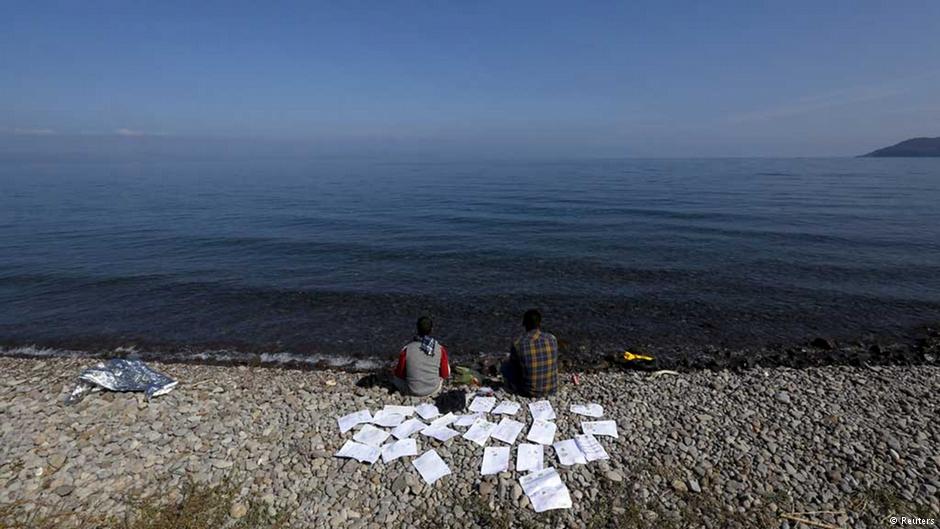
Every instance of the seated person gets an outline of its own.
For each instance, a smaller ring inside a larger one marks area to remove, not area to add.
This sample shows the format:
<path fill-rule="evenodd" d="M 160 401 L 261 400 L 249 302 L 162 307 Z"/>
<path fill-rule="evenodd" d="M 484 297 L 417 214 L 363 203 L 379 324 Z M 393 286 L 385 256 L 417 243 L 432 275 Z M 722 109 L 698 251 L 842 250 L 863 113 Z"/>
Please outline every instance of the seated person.
<path fill-rule="evenodd" d="M 557 390 L 558 378 L 557 368 L 558 346 L 555 336 L 541 330 L 541 313 L 536 309 L 530 309 L 524 314 L 523 323 L 527 332 L 515 340 L 511 347 L 509 360 L 503 364 L 502 370 L 504 379 L 508 388 L 528 397 L 542 397 L 553 394 Z"/>
<path fill-rule="evenodd" d="M 430 336 L 432 329 L 432 320 L 426 316 L 422 316 L 417 321 L 417 335 L 401 349 L 398 362 L 392 380 L 398 390 L 405 394 L 420 396 L 428 396 L 436 393 L 441 389 L 443 380 L 450 377 L 447 348 Z"/>

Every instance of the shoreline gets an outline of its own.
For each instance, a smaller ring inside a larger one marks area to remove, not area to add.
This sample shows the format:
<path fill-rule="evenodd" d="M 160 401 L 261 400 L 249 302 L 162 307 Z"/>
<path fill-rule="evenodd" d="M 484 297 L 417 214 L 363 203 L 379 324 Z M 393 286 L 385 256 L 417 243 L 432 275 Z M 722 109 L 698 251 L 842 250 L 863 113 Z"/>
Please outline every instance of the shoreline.
<path fill-rule="evenodd" d="M 711 343 L 664 346 L 651 343 L 636 343 L 628 347 L 631 352 L 652 356 L 656 361 L 627 364 L 621 361 L 615 347 L 608 345 L 603 353 L 583 350 L 560 339 L 559 365 L 562 370 L 571 372 L 633 370 L 647 371 L 664 369 L 682 371 L 787 367 L 800 369 L 810 367 L 884 365 L 910 366 L 940 364 L 940 323 L 921 325 L 908 331 L 904 336 L 869 334 L 848 339 L 819 336 L 804 341 L 748 346 L 725 346 Z M 397 350 L 384 355 L 337 355 L 322 353 L 306 354 L 290 351 L 241 350 L 211 347 L 189 347 L 153 348 L 131 341 L 122 345 L 82 348 L 83 343 L 74 348 L 60 342 L 46 343 L 40 342 L 0 341 L 0 357 L 25 358 L 138 358 L 144 361 L 193 365 L 241 366 L 312 370 L 339 370 L 357 373 L 378 371 L 397 359 Z M 483 370 L 504 353 L 455 353 L 451 349 L 452 362 Z"/>
<path fill-rule="evenodd" d="M 800 511 L 845 511 L 824 520 L 839 526 L 876 527 L 880 518 L 940 512 L 940 422 L 940 366 L 756 368 L 727 371 L 691 371 L 669 376 L 613 371 L 582 374 L 579 386 L 566 379 L 552 403 L 559 416 L 557 441 L 578 433 L 577 418 L 566 412 L 570 403 L 594 401 L 605 407 L 605 418 L 617 421 L 620 437 L 603 441 L 611 461 L 557 468 L 575 500 L 572 509 L 536 515 L 517 489 L 518 472 L 479 477 L 482 450 L 459 437 L 443 443 L 420 437 L 421 451 L 434 446 L 454 472 L 432 487 L 424 484 L 405 460 L 371 466 L 333 457 L 346 437 L 337 432 L 336 417 L 361 408 L 377 409 L 386 404 L 414 404 L 428 400 L 389 394 L 381 388 L 356 387 L 361 374 L 327 370 L 307 371 L 248 367 L 150 363 L 152 367 L 179 380 L 177 389 L 148 403 L 138 394 L 98 393 L 69 408 L 60 403 L 89 359 L 21 359 L 0 357 L 0 507 L 22 501 L 44 503 L 43 509 L 127 515 L 127 491 L 140 491 L 173 502 L 189 480 L 205 488 L 236 478 L 238 501 L 261 506 L 272 514 L 290 513 L 289 527 L 492 526 L 501 519 L 532 527 L 558 526 L 595 527 L 618 523 L 643 527 L 681 526 L 740 527 L 783 522 L 785 514 Z M 559 466 L 550 447 L 545 454 L 546 464 Z M 531 399 L 510 396 L 524 406 Z"/>

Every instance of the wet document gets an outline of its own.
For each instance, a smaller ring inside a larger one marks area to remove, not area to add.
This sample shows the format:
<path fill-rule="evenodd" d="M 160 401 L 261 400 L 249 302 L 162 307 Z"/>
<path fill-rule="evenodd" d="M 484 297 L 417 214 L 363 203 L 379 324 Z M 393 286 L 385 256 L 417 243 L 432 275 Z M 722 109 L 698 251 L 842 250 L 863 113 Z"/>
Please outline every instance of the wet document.
<path fill-rule="evenodd" d="M 355 459 L 360 462 L 366 462 L 370 464 L 374 463 L 379 457 L 381 453 L 380 449 L 352 441 L 348 439 L 343 446 L 335 455 L 337 457 Z"/>
<path fill-rule="evenodd" d="M 524 423 L 504 417 L 493 431 L 491 437 L 511 445 L 514 443 L 524 427 Z"/>
<path fill-rule="evenodd" d="M 557 426 L 550 421 L 535 419 L 527 435 L 527 440 L 544 445 L 552 444 L 554 439 Z"/>
<path fill-rule="evenodd" d="M 517 449 L 517 454 L 516 471 L 521 472 L 535 471 L 542 470 L 544 463 L 544 446 L 537 444 L 521 443 Z"/>
<path fill-rule="evenodd" d="M 510 451 L 510 447 L 486 447 L 484 451 L 481 469 L 481 475 L 489 475 L 507 471 L 509 470 Z"/>
<path fill-rule="evenodd" d="M 346 415 L 337 419 L 339 427 L 341 433 L 345 433 L 357 425 L 370 422 L 373 418 L 368 410 L 362 410 Z"/>
<path fill-rule="evenodd" d="M 543 512 L 547 510 L 571 508 L 572 502 L 569 491 L 554 468 L 549 467 L 542 470 L 525 475 L 518 480 L 536 512 Z"/>
<path fill-rule="evenodd" d="M 444 476 L 451 474 L 451 470 L 435 450 L 431 449 L 419 457 L 412 460 L 412 463 L 426 483 L 431 485 Z"/>
<path fill-rule="evenodd" d="M 397 441 L 383 445 L 381 449 L 383 462 L 388 463 L 403 456 L 413 456 L 417 455 L 417 443 L 415 439 L 407 438 L 402 440 Z"/>

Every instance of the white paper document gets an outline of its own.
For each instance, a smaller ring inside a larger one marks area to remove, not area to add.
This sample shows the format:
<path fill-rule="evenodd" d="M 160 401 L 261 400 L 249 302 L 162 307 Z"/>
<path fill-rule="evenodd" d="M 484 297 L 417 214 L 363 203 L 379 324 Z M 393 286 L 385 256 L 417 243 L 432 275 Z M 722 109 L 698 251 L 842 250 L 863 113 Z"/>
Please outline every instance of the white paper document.
<path fill-rule="evenodd" d="M 382 456 L 383 462 L 388 463 L 403 456 L 412 456 L 417 455 L 417 444 L 415 439 L 408 438 L 405 439 L 386 444 L 381 447 Z"/>
<path fill-rule="evenodd" d="M 517 456 L 516 471 L 522 472 L 531 471 L 537 471 L 542 469 L 544 464 L 544 447 L 538 444 L 521 443 L 517 449 Z"/>
<path fill-rule="evenodd" d="M 367 423 L 371 421 L 372 417 L 369 410 L 362 410 L 346 415 L 337 419 L 339 427 L 341 433 L 345 433 L 357 425 L 363 423 Z"/>
<path fill-rule="evenodd" d="M 527 440 L 544 445 L 549 445 L 553 443 L 557 426 L 549 421 L 536 419 L 533 423 L 527 435 Z"/>
<path fill-rule="evenodd" d="M 387 440 L 390 435 L 391 434 L 366 423 L 353 437 L 353 440 L 363 444 L 378 448 Z"/>
<path fill-rule="evenodd" d="M 417 418 L 413 418 L 405 421 L 393 429 L 391 433 L 396 439 L 403 439 L 409 437 L 415 433 L 424 429 L 428 426 Z"/>
<path fill-rule="evenodd" d="M 377 448 L 352 441 L 348 439 L 341 449 L 334 455 L 337 457 L 355 459 L 360 462 L 366 462 L 370 464 L 374 463 L 381 454 L 381 450 Z"/>
<path fill-rule="evenodd" d="M 486 475 L 497 474 L 501 472 L 508 471 L 509 467 L 510 453 L 510 447 L 486 447 L 484 451 L 481 469 L 481 475 Z"/>
<path fill-rule="evenodd" d="M 493 431 L 491 437 L 511 445 L 515 442 L 518 436 L 521 432 L 524 426 L 522 422 L 516 421 L 507 417 L 504 417 Z"/>
<path fill-rule="evenodd" d="M 570 439 L 557 442 L 552 445 L 557 456 L 560 464 L 564 466 L 570 466 L 576 464 L 586 464 L 587 460 L 574 439 Z"/>
<path fill-rule="evenodd" d="M 452 424 L 458 419 L 453 413 L 449 413 L 445 415 L 437 418 L 432 421 L 429 425 L 429 427 L 437 427 L 448 426 Z"/>
<path fill-rule="evenodd" d="M 456 426 L 465 427 L 470 426 L 479 419 L 483 418 L 484 413 L 471 413 L 473 414 L 460 415 L 457 419 L 454 424 Z"/>
<path fill-rule="evenodd" d="M 543 399 L 542 401 L 532 402 L 528 406 L 533 419 L 550 420 L 556 419 L 556 415 L 549 401 Z"/>
<path fill-rule="evenodd" d="M 536 512 L 541 512 L 554 509 L 572 508 L 572 503 L 569 491 L 554 468 L 549 467 L 542 470 L 525 475 L 518 480 Z"/>
<path fill-rule="evenodd" d="M 389 411 L 383 409 L 376 412 L 373 417 L 371 423 L 379 426 L 386 427 L 395 427 L 401 424 L 405 420 L 405 416 L 402 414 Z"/>
<path fill-rule="evenodd" d="M 581 424 L 583 433 L 588 434 L 610 436 L 616 438 L 618 437 L 617 426 L 616 422 L 613 420 L 606 420 L 604 421 L 582 421 Z"/>
<path fill-rule="evenodd" d="M 395 405 L 384 405 L 383 411 L 400 414 L 406 417 L 412 417 L 415 413 L 415 406 Z"/>
<path fill-rule="evenodd" d="M 492 411 L 493 414 L 498 414 L 515 415 L 519 410 L 521 406 L 519 403 L 511 401 L 506 401 L 504 400 L 497 405 Z"/>
<path fill-rule="evenodd" d="M 438 440 L 442 442 L 446 442 L 460 433 L 446 426 L 430 426 L 422 430 L 421 429 L 421 434 Z"/>
<path fill-rule="evenodd" d="M 463 438 L 471 441 L 481 446 L 484 446 L 497 425 L 484 419 L 478 419 L 470 428 L 467 432 L 463 434 Z"/>
<path fill-rule="evenodd" d="M 588 462 L 599 460 L 608 460 L 609 456 L 604 448 L 592 434 L 575 435 L 575 440 Z"/>
<path fill-rule="evenodd" d="M 476 396 L 468 407 L 469 411 L 473 412 L 488 413 L 492 410 L 496 403 L 496 397 L 488 397 Z"/>
<path fill-rule="evenodd" d="M 435 450 L 431 449 L 419 457 L 412 460 L 412 463 L 427 484 L 431 485 L 442 477 L 451 473 L 450 469 Z"/>
<path fill-rule="evenodd" d="M 594 403 L 590 403 L 586 404 L 573 404 L 569 407 L 571 412 L 580 415 L 597 418 L 603 416 L 604 411 L 601 405 Z"/>
<path fill-rule="evenodd" d="M 422 418 L 426 420 L 430 420 L 440 415 L 438 408 L 432 404 L 424 403 L 415 407 L 415 412 Z"/>

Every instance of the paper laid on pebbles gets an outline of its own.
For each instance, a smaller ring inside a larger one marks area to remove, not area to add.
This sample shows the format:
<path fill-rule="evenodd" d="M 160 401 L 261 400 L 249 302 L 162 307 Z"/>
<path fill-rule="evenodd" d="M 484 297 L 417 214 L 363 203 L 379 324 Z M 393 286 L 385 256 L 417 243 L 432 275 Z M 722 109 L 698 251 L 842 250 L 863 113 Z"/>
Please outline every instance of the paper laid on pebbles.
<path fill-rule="evenodd" d="M 383 411 L 400 414 L 406 417 L 412 417 L 415 413 L 415 406 L 397 405 L 384 405 Z"/>
<path fill-rule="evenodd" d="M 521 406 L 519 403 L 511 401 L 504 400 L 497 405 L 492 411 L 493 414 L 497 414 L 514 415 L 520 410 Z"/>
<path fill-rule="evenodd" d="M 609 460 L 609 456 L 604 448 L 592 434 L 575 435 L 575 440 L 588 462 L 599 460 Z"/>
<path fill-rule="evenodd" d="M 574 439 L 569 439 L 557 442 L 552 445 L 560 464 L 564 466 L 569 466 L 577 464 L 586 464 L 587 462 L 585 455 L 580 449 L 577 443 Z"/>
<path fill-rule="evenodd" d="M 440 415 L 438 408 L 432 404 L 424 403 L 415 407 L 415 411 L 422 419 L 426 420 L 430 420 Z"/>
<path fill-rule="evenodd" d="M 544 445 L 549 445 L 553 443 L 555 434 L 557 428 L 555 424 L 549 421 L 537 419 L 533 421 L 533 423 L 527 435 L 527 440 Z"/>
<path fill-rule="evenodd" d="M 376 412 L 372 418 L 371 423 L 384 427 L 395 427 L 401 424 L 405 420 L 405 416 L 399 413 L 388 411 L 383 409 Z"/>
<path fill-rule="evenodd" d="M 337 419 L 337 422 L 341 433 L 345 433 L 357 425 L 370 422 L 373 419 L 368 409 L 364 409 L 341 417 Z"/>
<path fill-rule="evenodd" d="M 429 425 L 429 427 L 439 427 L 448 426 L 452 424 L 457 420 L 457 416 L 449 412 L 447 414 L 437 418 L 432 421 Z"/>
<path fill-rule="evenodd" d="M 549 467 L 523 476 L 519 479 L 520 485 L 537 513 L 543 512 L 547 510 L 569 508 L 573 507 L 569 491 L 554 468 Z"/>
<path fill-rule="evenodd" d="M 444 476 L 451 474 L 451 470 L 433 448 L 411 462 L 427 484 L 432 485 L 439 479 Z"/>
<path fill-rule="evenodd" d="M 497 425 L 484 419 L 478 419 L 462 437 L 473 442 L 481 446 L 484 446 Z"/>
<path fill-rule="evenodd" d="M 501 472 L 508 471 L 509 467 L 510 451 L 510 447 L 485 447 L 481 468 L 481 475 L 488 475 L 497 474 Z"/>
<path fill-rule="evenodd" d="M 438 440 L 442 442 L 445 442 L 460 434 L 456 431 L 446 426 L 430 426 L 422 430 L 421 429 L 421 434 Z"/>
<path fill-rule="evenodd" d="M 488 397 L 476 396 L 467 409 L 472 412 L 489 413 L 496 404 L 496 397 Z"/>
<path fill-rule="evenodd" d="M 595 418 L 602 417 L 604 413 L 603 407 L 599 404 L 595 403 L 589 403 L 587 404 L 572 404 L 570 407 L 570 411 L 576 414 Z"/>
<path fill-rule="evenodd" d="M 511 445 L 514 443 L 524 427 L 524 424 L 518 421 L 505 417 L 504 417 L 493 431 L 491 437 Z"/>
<path fill-rule="evenodd" d="M 349 440 L 347 440 L 343 446 L 335 455 L 337 457 L 355 459 L 360 462 L 366 462 L 370 464 L 374 463 L 380 457 L 381 450 L 377 448 Z"/>
<path fill-rule="evenodd" d="M 417 455 L 417 444 L 415 439 L 405 439 L 386 444 L 381 447 L 381 453 L 383 462 L 388 463 L 401 457 Z"/>
<path fill-rule="evenodd" d="M 550 402 L 546 400 L 531 402 L 528 406 L 533 419 L 535 420 L 539 419 L 548 421 L 556 419 L 556 415 L 552 407 Z"/>
<path fill-rule="evenodd" d="M 416 418 L 412 418 L 405 421 L 393 429 L 391 433 L 396 439 L 403 439 L 409 437 L 415 433 L 427 428 L 426 424 Z"/>
<path fill-rule="evenodd" d="M 353 440 L 363 444 L 378 448 L 387 440 L 390 435 L 390 433 L 375 427 L 370 424 L 366 424 L 353 436 Z"/>
<path fill-rule="evenodd" d="M 614 420 L 607 420 L 603 421 L 582 421 L 581 424 L 583 433 L 587 434 L 609 436 L 616 438 L 618 438 L 617 425 Z"/>
<path fill-rule="evenodd" d="M 521 443 L 517 449 L 517 458 L 516 471 L 521 472 L 542 470 L 544 463 L 544 447 L 538 444 Z"/>
<path fill-rule="evenodd" d="M 460 415 L 457 419 L 454 424 L 456 426 L 465 427 L 470 426 L 479 419 L 482 419 L 484 415 L 483 413 L 471 413 L 473 414 Z"/>

